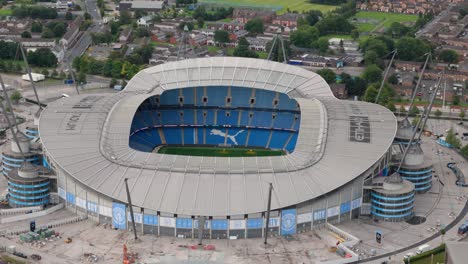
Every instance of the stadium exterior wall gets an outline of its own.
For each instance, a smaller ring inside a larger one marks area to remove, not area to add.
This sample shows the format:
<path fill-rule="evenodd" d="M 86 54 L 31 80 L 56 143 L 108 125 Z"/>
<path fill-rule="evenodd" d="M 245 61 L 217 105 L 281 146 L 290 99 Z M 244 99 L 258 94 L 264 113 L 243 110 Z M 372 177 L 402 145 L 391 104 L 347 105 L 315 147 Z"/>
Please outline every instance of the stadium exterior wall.
<path fill-rule="evenodd" d="M 337 189 L 312 200 L 290 207 L 272 211 L 270 223 L 270 235 L 275 236 L 284 235 L 304 232 L 314 228 L 323 226 L 326 222 L 334 224 L 350 220 L 361 215 L 361 208 L 363 201 L 363 185 L 365 180 L 378 175 L 388 166 L 389 151 L 364 173 Z M 120 229 L 127 229 L 131 226 L 128 206 L 126 206 L 126 201 L 116 201 L 81 184 L 63 170 L 52 163 L 51 165 L 57 174 L 58 192 L 61 202 L 65 203 L 67 209 L 78 214 L 87 214 L 88 218 L 97 223 L 110 225 Z M 135 220 L 138 232 L 163 236 L 172 236 L 188 238 L 198 238 L 198 223 L 197 218 L 190 216 L 175 215 L 162 212 L 157 212 L 143 208 L 134 207 Z M 249 238 L 262 237 L 265 232 L 265 212 L 259 212 L 254 214 L 220 217 L 209 219 L 205 223 L 204 238 L 220 239 L 225 238 Z M 116 213 L 115 204 L 124 205 L 126 212 L 123 216 L 125 222 L 116 223 L 122 220 L 122 214 L 117 217 Z"/>

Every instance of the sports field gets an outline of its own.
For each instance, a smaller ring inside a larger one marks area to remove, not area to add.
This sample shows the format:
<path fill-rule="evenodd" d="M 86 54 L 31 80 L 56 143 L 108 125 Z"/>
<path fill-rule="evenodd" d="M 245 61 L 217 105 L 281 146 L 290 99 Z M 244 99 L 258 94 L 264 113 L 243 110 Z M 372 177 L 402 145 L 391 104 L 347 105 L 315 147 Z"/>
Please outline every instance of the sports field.
<path fill-rule="evenodd" d="M 311 3 L 307 0 L 200 0 L 197 2 L 206 4 L 224 6 L 252 8 L 259 8 L 275 10 L 279 14 L 286 13 L 288 8 L 292 11 L 297 11 L 299 12 L 311 10 L 319 10 L 324 13 L 329 12 L 337 8 L 337 6 L 315 4 Z"/>
<path fill-rule="evenodd" d="M 0 16 L 8 16 L 12 15 L 12 10 L 8 9 L 0 9 Z"/>
<path fill-rule="evenodd" d="M 390 26 L 394 22 L 398 22 L 406 25 L 414 23 L 418 19 L 418 15 L 413 15 L 394 13 L 388 13 L 368 11 L 359 11 L 355 16 L 350 19 L 358 28 L 361 33 L 366 32 L 374 32 Z"/>
<path fill-rule="evenodd" d="M 163 154 L 181 155 L 196 156 L 226 157 L 244 157 L 267 156 L 280 156 L 286 154 L 282 151 L 278 150 L 274 150 L 251 148 L 233 148 L 211 147 L 207 147 L 199 146 L 195 147 L 181 146 L 162 146 L 158 151 L 158 153 Z"/>

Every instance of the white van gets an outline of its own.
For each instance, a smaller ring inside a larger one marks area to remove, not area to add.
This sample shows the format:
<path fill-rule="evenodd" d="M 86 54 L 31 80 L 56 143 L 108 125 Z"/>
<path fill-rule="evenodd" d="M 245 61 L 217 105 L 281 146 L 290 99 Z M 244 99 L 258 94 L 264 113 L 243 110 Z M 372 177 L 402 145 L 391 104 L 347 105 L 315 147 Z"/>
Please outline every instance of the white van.
<path fill-rule="evenodd" d="M 429 250 L 430 246 L 431 245 L 426 244 L 424 245 L 423 245 L 419 247 L 418 246 L 417 254 L 420 254 L 425 252 Z"/>

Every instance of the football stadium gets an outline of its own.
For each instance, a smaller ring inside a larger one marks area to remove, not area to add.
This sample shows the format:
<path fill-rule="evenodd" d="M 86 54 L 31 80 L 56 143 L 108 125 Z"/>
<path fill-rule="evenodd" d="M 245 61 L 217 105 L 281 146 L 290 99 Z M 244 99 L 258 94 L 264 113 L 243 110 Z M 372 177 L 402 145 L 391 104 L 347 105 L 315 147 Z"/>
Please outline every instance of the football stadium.
<path fill-rule="evenodd" d="M 269 226 L 272 236 L 299 233 L 324 224 L 343 222 L 378 209 L 371 207 L 369 192 L 365 190 L 363 183 L 386 170 L 391 156 L 391 148 L 397 129 L 397 121 L 394 115 L 384 107 L 366 102 L 338 100 L 333 95 L 329 86 L 319 75 L 299 67 L 265 60 L 228 57 L 214 57 L 180 60 L 144 69 L 132 78 L 120 93 L 90 94 L 66 97 L 49 104 L 42 112 L 39 123 L 39 133 L 44 153 L 44 163 L 56 172 L 58 196 L 70 210 L 85 214 L 94 221 L 121 229 L 128 229 L 132 226 L 125 182 L 127 178 L 137 230 L 142 233 L 192 238 L 197 237 L 200 230 L 204 238 L 252 238 L 264 236 L 269 187 L 273 186 Z"/>

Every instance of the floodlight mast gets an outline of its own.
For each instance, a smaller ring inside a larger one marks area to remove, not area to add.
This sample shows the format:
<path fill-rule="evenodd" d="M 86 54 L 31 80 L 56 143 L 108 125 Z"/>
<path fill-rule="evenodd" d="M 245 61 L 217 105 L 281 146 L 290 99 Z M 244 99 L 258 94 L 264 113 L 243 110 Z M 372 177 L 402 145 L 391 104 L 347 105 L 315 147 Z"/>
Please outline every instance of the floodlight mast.
<path fill-rule="evenodd" d="M 21 42 L 19 42 L 20 51 L 21 51 L 28 75 L 34 92 L 39 108 L 39 111 L 42 110 L 42 106 L 36 89 L 32 76 L 31 71 L 31 69 L 28 63 L 27 59 L 23 46 Z"/>
<path fill-rule="evenodd" d="M 409 116 L 409 113 L 414 103 L 416 95 L 417 95 L 418 89 L 420 86 L 421 81 L 424 73 L 426 69 L 428 62 L 431 56 L 431 52 L 427 53 L 426 60 L 423 67 L 421 71 L 415 88 L 412 94 L 409 107 L 405 117 L 406 120 Z"/>

